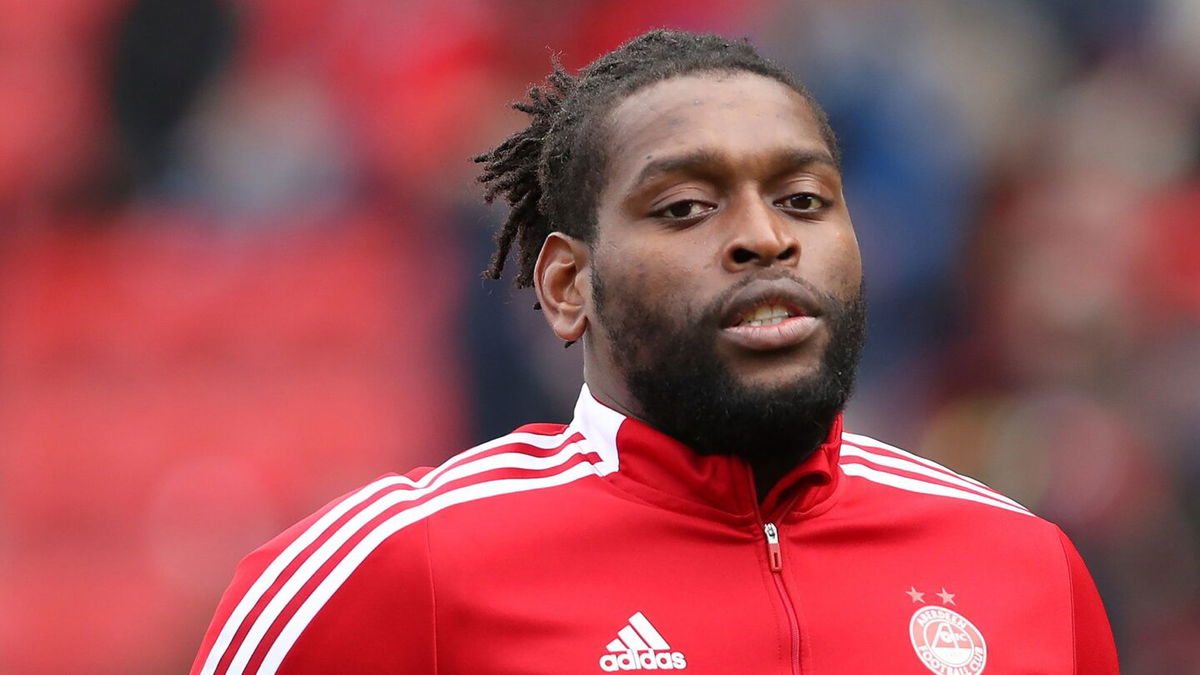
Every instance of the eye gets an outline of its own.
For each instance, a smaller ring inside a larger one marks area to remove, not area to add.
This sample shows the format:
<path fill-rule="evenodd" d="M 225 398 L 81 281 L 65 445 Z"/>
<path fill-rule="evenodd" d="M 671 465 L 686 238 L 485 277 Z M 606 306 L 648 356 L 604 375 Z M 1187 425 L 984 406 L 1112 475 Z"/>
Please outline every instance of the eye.
<path fill-rule="evenodd" d="M 670 204 L 665 207 L 650 214 L 655 217 L 681 220 L 698 217 L 710 211 L 713 207 L 705 203 L 693 200 L 681 200 Z"/>
<path fill-rule="evenodd" d="M 798 193 L 787 197 L 777 202 L 777 205 L 790 210 L 805 212 L 816 212 L 825 208 L 830 205 L 826 200 L 821 197 L 811 193 Z"/>

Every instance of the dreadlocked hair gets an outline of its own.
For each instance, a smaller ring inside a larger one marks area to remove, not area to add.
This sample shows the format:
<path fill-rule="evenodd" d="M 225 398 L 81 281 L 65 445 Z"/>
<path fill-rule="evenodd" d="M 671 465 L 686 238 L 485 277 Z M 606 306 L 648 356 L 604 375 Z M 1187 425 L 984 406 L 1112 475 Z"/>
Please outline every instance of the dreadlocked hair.
<path fill-rule="evenodd" d="M 716 35 L 657 29 L 632 39 L 588 65 L 575 77 L 564 70 L 556 58 L 552 60 L 552 70 L 544 83 L 530 86 L 527 101 L 514 102 L 511 107 L 530 116 L 529 126 L 508 136 L 499 146 L 473 158 L 484 167 L 477 180 L 485 186 L 485 201 L 490 204 L 500 197 L 511 207 L 495 237 L 496 250 L 483 277 L 499 280 L 515 243 L 517 248 L 514 284 L 519 288 L 533 286 L 534 265 L 547 236 L 555 230 L 590 243 L 595 234 L 597 197 L 603 189 L 606 164 L 604 118 L 617 103 L 641 88 L 666 79 L 699 72 L 750 72 L 774 79 L 799 93 L 810 105 L 822 136 L 835 160 L 840 162 L 840 150 L 823 109 L 790 73 L 759 55 L 747 41 L 731 41 Z"/>

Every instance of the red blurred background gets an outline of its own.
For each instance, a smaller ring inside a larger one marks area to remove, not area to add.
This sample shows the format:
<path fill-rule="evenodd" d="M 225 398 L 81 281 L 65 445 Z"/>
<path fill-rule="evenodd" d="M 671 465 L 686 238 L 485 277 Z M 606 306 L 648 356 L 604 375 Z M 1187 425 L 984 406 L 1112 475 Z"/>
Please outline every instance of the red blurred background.
<path fill-rule="evenodd" d="M 757 1 L 321 0 L 0 0 L 0 673 L 160 673 L 185 671 L 238 557 L 328 500 L 383 473 L 429 463 L 530 420 L 564 420 L 580 384 L 578 351 L 557 349 L 526 293 L 479 279 L 500 213 L 482 207 L 470 159 L 522 123 L 505 105 L 546 73 L 551 52 L 573 69 L 648 27 L 671 26 L 745 37 L 801 75 L 828 109 L 845 148 L 847 192 L 866 258 L 873 323 L 850 428 L 900 443 L 993 484 L 1065 527 L 1089 561 L 1112 616 L 1126 673 L 1200 673 L 1200 150 L 1200 7 L 1189 0 Z"/>

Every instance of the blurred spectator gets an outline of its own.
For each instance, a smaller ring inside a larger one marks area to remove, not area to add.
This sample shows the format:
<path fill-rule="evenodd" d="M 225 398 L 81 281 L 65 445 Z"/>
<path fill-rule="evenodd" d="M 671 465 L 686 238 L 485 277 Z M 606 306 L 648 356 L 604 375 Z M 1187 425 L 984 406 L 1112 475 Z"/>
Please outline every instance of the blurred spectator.
<path fill-rule="evenodd" d="M 135 0 L 121 19 L 115 41 L 111 83 L 113 115 L 126 162 L 139 188 L 153 194 L 162 189 L 177 150 L 176 143 L 178 130 L 228 57 L 234 34 L 232 8 L 217 0 Z"/>

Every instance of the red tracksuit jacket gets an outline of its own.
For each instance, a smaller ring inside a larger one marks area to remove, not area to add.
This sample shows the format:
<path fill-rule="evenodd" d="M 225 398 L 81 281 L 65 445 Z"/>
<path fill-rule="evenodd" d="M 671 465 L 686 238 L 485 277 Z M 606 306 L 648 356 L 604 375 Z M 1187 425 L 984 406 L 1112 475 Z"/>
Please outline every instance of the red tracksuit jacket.
<path fill-rule="evenodd" d="M 1115 648 L 1101 601 L 1080 556 L 1057 527 L 980 483 L 889 445 L 842 431 L 839 419 L 825 444 L 758 504 L 749 467 L 733 457 L 699 456 L 674 440 L 597 402 L 584 388 L 571 425 L 531 425 L 454 457 L 440 467 L 387 476 L 328 505 L 243 560 L 203 642 L 192 673 L 328 673 L 551 674 L 673 670 L 701 673 L 1116 674 Z"/>

